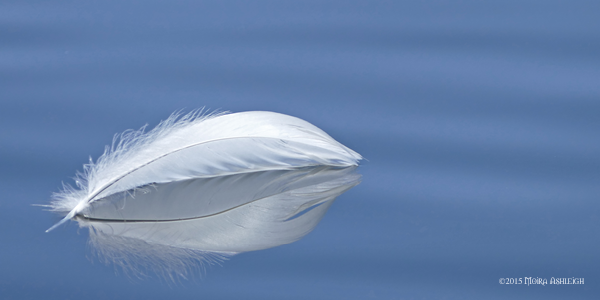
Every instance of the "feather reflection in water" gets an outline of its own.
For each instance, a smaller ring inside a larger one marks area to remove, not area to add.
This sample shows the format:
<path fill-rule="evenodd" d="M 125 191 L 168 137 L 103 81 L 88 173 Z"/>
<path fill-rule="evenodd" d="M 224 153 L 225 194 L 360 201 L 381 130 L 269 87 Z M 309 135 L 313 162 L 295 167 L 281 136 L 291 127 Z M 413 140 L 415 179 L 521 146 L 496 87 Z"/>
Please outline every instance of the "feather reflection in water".
<path fill-rule="evenodd" d="M 171 279 L 187 277 L 193 268 L 206 263 L 211 263 L 235 254 L 250 251 L 265 249 L 297 241 L 314 229 L 336 197 L 359 183 L 360 175 L 355 172 L 355 167 L 344 168 L 320 166 L 290 170 L 267 171 L 187 180 L 163 184 L 155 184 L 113 195 L 96 201 L 76 217 L 80 227 L 87 227 L 90 231 L 90 244 L 104 263 L 113 263 L 128 273 L 139 276 L 152 272 Z"/>

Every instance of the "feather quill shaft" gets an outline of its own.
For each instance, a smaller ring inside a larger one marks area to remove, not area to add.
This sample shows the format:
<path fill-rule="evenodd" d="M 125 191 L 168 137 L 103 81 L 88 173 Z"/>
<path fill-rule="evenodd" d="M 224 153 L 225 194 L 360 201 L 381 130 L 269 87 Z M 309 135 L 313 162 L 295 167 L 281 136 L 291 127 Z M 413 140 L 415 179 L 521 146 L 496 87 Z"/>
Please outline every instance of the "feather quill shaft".
<path fill-rule="evenodd" d="M 320 165 L 341 167 L 356 166 L 362 158 L 359 154 L 346 147 L 315 126 L 299 118 L 272 112 L 253 111 L 233 114 L 215 114 L 203 115 L 200 111 L 181 116 L 174 114 L 151 131 L 144 133 L 143 128 L 138 131 L 128 131 L 115 137 L 112 147 L 106 149 L 104 154 L 95 162 L 84 166 L 84 172 L 78 175 L 76 182 L 79 189 L 66 186 L 62 192 L 55 194 L 50 206 L 53 211 L 67 213 L 64 218 L 45 232 L 49 232 L 84 211 L 93 202 L 112 195 L 151 184 L 166 183 L 197 178 L 204 178 L 261 171 L 284 170 Z"/>

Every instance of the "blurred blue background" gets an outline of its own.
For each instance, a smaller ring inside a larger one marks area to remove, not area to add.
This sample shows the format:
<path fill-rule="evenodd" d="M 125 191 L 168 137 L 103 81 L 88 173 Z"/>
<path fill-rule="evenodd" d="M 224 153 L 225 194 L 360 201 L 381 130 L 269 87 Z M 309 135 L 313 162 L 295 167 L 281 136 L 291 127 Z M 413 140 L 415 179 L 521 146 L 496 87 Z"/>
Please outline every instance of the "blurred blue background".
<path fill-rule="evenodd" d="M 5 0 L 0 3 L 0 271 L 0 299 L 595 299 L 600 293 L 600 237 L 600 1 L 304 1 L 19 1 Z M 169 286 L 159 279 L 132 280 L 95 260 L 86 247 L 87 233 L 72 223 L 47 234 L 43 232 L 60 218 L 31 204 L 42 204 L 91 157 L 97 158 L 116 132 L 156 124 L 176 110 L 203 108 L 233 111 L 265 110 L 294 115 L 313 123 L 366 158 L 359 170 L 364 182 L 338 198 L 318 227 L 302 240 L 289 245 L 238 255 L 218 266 L 209 267 L 204 278 Z M 562 277 L 586 278 L 584 285 L 500 285 L 499 278 Z"/>

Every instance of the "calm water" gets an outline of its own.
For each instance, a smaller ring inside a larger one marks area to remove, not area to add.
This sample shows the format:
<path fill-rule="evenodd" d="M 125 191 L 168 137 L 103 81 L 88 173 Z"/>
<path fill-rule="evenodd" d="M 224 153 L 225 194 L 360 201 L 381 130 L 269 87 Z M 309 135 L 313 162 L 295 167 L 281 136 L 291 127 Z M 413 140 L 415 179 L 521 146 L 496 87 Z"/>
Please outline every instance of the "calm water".
<path fill-rule="evenodd" d="M 598 1 L 418 1 L 296 1 L 117 1 L 0 2 L 0 299 L 593 299 L 600 294 L 600 237 L 600 22 Z M 363 182 L 338 198 L 315 230 L 298 242 L 261 251 L 247 252 L 206 270 L 203 278 L 170 285 L 159 279 L 133 280 L 96 260 L 87 245 L 88 233 L 73 223 L 47 234 L 43 232 L 60 218 L 31 204 L 43 204 L 91 158 L 97 158 L 115 133 L 149 124 L 153 126 L 174 111 L 204 107 L 232 111 L 265 110 L 291 114 L 313 123 L 367 158 L 358 169 Z M 584 278 L 584 285 L 500 285 L 499 278 Z"/>

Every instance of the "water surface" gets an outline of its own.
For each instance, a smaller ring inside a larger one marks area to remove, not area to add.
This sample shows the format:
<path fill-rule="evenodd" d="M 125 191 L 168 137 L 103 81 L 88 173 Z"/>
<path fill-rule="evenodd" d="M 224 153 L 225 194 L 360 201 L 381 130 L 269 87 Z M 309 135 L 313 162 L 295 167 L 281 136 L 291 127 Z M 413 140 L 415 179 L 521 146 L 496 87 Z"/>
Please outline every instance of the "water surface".
<path fill-rule="evenodd" d="M 0 296 L 7 299 L 399 299 L 592 299 L 599 294 L 600 164 L 600 37 L 599 4 L 594 1 L 419 1 L 298 1 L 122 1 L 1 2 L 0 7 L 0 129 Z M 157 278 L 135 281 L 94 259 L 86 245 L 89 234 L 73 223 L 47 234 L 43 232 L 60 218 L 31 205 L 43 204 L 91 158 L 97 158 L 118 131 L 156 124 L 175 110 L 204 108 L 234 111 L 267 110 L 293 115 L 309 121 L 366 158 L 358 170 L 363 182 L 338 198 L 312 233 L 292 244 L 237 255 L 218 266 L 208 267 L 204 277 L 172 287 Z M 586 278 L 584 285 L 500 285 L 499 278 L 562 277 Z"/>

